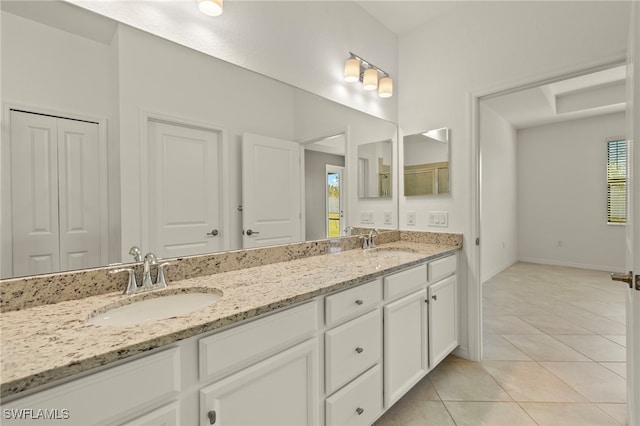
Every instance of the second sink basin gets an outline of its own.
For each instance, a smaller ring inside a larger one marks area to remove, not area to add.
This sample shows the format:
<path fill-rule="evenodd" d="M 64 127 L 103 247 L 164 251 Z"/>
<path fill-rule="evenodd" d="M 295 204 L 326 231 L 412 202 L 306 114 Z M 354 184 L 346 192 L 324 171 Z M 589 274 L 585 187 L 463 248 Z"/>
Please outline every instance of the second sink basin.
<path fill-rule="evenodd" d="M 118 302 L 99 310 L 89 318 L 88 323 L 97 325 L 125 326 L 138 324 L 175 317 L 184 316 L 213 304 L 222 297 L 222 292 L 216 289 L 201 291 L 178 293 L 143 294 L 135 296 L 131 299 Z"/>
<path fill-rule="evenodd" d="M 364 251 L 365 255 L 369 255 L 379 257 L 395 257 L 400 256 L 404 254 L 416 254 L 416 252 L 409 249 L 402 248 L 388 247 L 380 247 L 376 248 L 367 249 Z"/>

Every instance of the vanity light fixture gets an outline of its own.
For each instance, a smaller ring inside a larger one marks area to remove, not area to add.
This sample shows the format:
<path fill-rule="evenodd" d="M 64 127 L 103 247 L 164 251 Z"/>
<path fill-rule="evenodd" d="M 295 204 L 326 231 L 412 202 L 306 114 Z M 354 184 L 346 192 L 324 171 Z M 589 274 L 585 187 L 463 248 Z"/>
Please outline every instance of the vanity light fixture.
<path fill-rule="evenodd" d="M 209 16 L 218 16 L 222 14 L 223 10 L 223 0 L 198 0 L 198 6 L 201 12 Z"/>
<path fill-rule="evenodd" d="M 381 98 L 387 98 L 393 96 L 393 81 L 389 74 L 361 57 L 349 51 L 350 58 L 345 62 L 344 73 L 344 81 L 351 82 L 362 81 L 364 90 L 371 91 L 378 89 L 378 93 Z"/>

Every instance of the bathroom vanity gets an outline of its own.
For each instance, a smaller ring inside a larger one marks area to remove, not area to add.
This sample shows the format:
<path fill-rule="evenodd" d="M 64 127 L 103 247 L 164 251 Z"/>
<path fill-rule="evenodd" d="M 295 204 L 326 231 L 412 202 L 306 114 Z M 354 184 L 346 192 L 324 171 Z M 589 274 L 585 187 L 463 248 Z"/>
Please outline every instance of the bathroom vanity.
<path fill-rule="evenodd" d="M 30 418 L 29 424 L 51 424 L 204 425 L 247 424 L 370 425 L 458 345 L 457 260 L 461 239 L 445 243 L 417 242 L 414 234 L 402 241 L 402 231 L 395 231 L 400 239 L 369 250 L 333 248 L 334 252 L 175 281 L 168 285 L 173 292 L 214 289 L 223 295 L 214 304 L 184 316 L 131 325 L 95 325 L 86 321 L 104 308 L 132 297 L 117 292 L 2 312 L 2 424 L 26 424 L 17 417 Z"/>

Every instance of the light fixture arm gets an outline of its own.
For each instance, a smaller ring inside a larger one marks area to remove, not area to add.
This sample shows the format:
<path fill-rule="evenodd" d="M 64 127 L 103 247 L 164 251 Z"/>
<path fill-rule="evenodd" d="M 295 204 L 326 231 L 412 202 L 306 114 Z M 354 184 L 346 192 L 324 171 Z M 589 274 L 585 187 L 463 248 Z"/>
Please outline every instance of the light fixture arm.
<path fill-rule="evenodd" d="M 385 77 L 389 77 L 389 74 L 369 61 L 360 56 L 353 53 L 354 52 L 349 52 L 350 57 L 359 61 L 366 68 L 364 69 L 369 68 L 374 69 Z"/>

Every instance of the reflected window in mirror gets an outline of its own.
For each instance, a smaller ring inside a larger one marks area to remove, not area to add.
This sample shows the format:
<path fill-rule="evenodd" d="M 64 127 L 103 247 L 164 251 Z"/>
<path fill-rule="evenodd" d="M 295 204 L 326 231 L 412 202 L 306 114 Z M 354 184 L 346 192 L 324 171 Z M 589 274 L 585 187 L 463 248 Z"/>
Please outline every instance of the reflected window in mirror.
<path fill-rule="evenodd" d="M 358 194 L 359 198 L 391 198 L 392 194 L 392 170 L 391 166 L 392 162 L 392 140 L 386 140 L 377 142 L 362 144 L 358 146 Z"/>
<path fill-rule="evenodd" d="M 449 150 L 450 130 L 446 127 L 421 133 L 404 136 L 403 140 L 404 154 L 404 196 L 437 195 L 449 194 L 450 190 L 449 179 L 450 170 L 449 163 Z"/>

